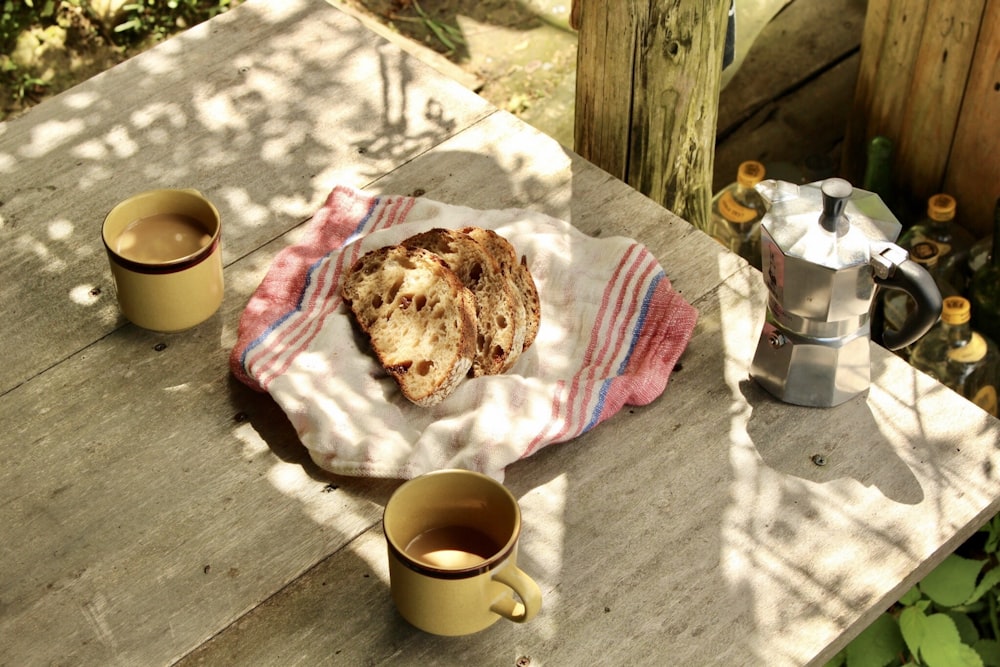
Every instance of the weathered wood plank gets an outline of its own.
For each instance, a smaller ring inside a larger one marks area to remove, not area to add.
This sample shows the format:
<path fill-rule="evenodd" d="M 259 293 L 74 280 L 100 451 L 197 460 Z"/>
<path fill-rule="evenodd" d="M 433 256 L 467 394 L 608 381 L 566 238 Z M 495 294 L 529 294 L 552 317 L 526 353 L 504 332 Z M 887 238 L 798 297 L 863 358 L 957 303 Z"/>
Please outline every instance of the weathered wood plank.
<path fill-rule="evenodd" d="M 327 488 L 331 478 L 314 467 L 285 417 L 270 398 L 253 393 L 227 376 L 227 359 L 240 313 L 276 253 L 298 233 L 294 230 L 225 268 L 228 288 L 222 312 L 207 324 L 182 335 L 162 336 L 125 325 L 64 362 L 9 391 L 0 405 L 0 451 L 13 452 L 26 445 L 39 452 L 39 457 L 18 457 L 1 472 L 0 524 L 6 527 L 0 554 L 10 565 L 0 575 L 6 612 L 0 623 L 8 659 L 17 664 L 72 655 L 82 664 L 165 664 L 177 659 L 237 619 L 331 553 L 337 553 L 379 522 L 380 510 L 395 482 L 340 479 L 336 492 Z M 438 200 L 484 207 L 530 207 L 570 220 L 595 234 L 626 234 L 655 239 L 658 253 L 670 249 L 669 276 L 691 299 L 706 293 L 742 265 L 735 263 L 725 271 L 705 271 L 704 258 L 717 252 L 715 243 L 673 215 L 504 112 L 498 112 L 370 185 L 373 191 L 408 194 L 420 190 Z M 54 638 L 43 647 L 36 645 L 39 627 Z M 365 175 L 354 175 L 349 185 L 365 186 Z M 57 398 L 69 392 L 77 399 L 71 403 Z M 35 474 L 41 464 L 47 473 L 42 481 Z"/>
<path fill-rule="evenodd" d="M 363 143 L 371 158 L 351 157 L 366 128 L 389 129 L 400 99 L 373 92 L 339 103 L 359 87 L 350 74 L 413 71 L 405 59 L 386 65 L 386 54 L 316 3 L 251 1 L 234 11 L 292 12 L 259 32 L 278 71 L 312 29 L 352 50 L 341 67 L 271 81 L 286 97 L 323 90 L 324 99 L 302 109 L 276 94 L 273 127 L 254 104 L 227 122 L 250 115 L 254 137 L 209 126 L 210 115 L 182 116 L 193 138 L 159 150 L 147 173 L 199 174 L 233 213 L 223 308 L 215 318 L 184 335 L 162 336 L 117 325 L 0 394 L 0 526 L 0 635 L 10 664 L 312 664 L 392 661 L 509 664 L 524 654 L 552 664 L 663 664 L 820 664 L 998 508 L 1000 422 L 875 346 L 872 391 L 833 410 L 794 408 L 769 399 L 746 375 L 763 316 L 764 289 L 760 274 L 679 218 L 505 113 L 468 102 L 469 93 L 430 74 L 424 91 L 403 95 L 432 118 L 390 136 L 406 145 Z M 543 584 L 543 614 L 525 627 L 504 623 L 472 637 L 449 641 L 413 631 L 394 614 L 386 586 L 379 515 L 396 482 L 332 478 L 315 469 L 277 405 L 229 378 L 226 363 L 240 313 L 276 255 L 302 232 L 296 224 L 335 181 L 383 192 L 425 195 L 445 202 L 484 207 L 527 206 L 569 220 L 591 235 L 631 235 L 651 248 L 678 289 L 699 308 L 699 326 L 665 393 L 646 407 L 628 409 L 574 441 L 547 448 L 508 469 L 506 483 L 521 500 L 526 517 L 521 564 Z M 87 85 L 55 100 L 62 110 L 18 130 L 32 139 L 76 118 L 76 106 L 90 98 Z M 86 178 L 72 193 L 90 211 L 115 188 Z M 36 359 L 72 326 L 64 322 L 46 337 L 27 338 Z M 38 174 L 65 168 L 55 149 L 26 163 Z M 198 90 L 171 86 L 174 72 L 165 69 L 163 104 Z M 186 166 L 193 147 L 230 148 L 210 155 L 192 171 Z M 155 53 L 132 66 L 150 72 L 172 61 Z M 74 267 L 105 260 L 86 241 Z M 301 185 L 290 203 L 266 179 Z M 107 155 L 108 167 L 143 167 L 139 159 Z M 131 106 L 106 127 L 138 125 Z M 294 151 L 298 138 L 314 133 L 323 144 Z M 245 89 L 237 74 L 214 97 Z M 5 265 L 4 279 L 32 284 Z M 450 118 L 457 124 L 443 132 L 427 129 Z M 187 47 L 214 53 L 214 46 L 196 40 Z M 828 457 L 823 469 L 810 463 L 814 452 Z M 231 177 L 265 189 L 244 191 Z M 208 101 L 197 96 L 191 110 L 204 110 Z M 141 184 L 141 175 L 122 173 L 121 179 Z M 303 126 L 287 114 L 303 109 Z"/>
<path fill-rule="evenodd" d="M 718 133 L 723 139 L 759 110 L 772 103 L 780 104 L 784 96 L 804 85 L 859 49 L 865 13 L 865 0 L 830 0 L 823 2 L 800 0 L 790 3 L 763 28 L 747 55 L 740 69 L 720 94 L 718 121 Z M 849 104 L 850 95 L 842 98 L 842 104 Z M 728 174 L 730 183 L 736 175 L 734 171 Z M 817 117 L 825 117 L 826 107 Z"/>
<path fill-rule="evenodd" d="M 914 199 L 922 203 L 941 190 L 960 112 L 983 14 L 984 0 L 953 0 L 947 3 L 933 2 L 929 4 L 920 39 L 920 47 L 915 59 L 906 105 L 895 112 L 903 118 L 898 137 L 897 158 L 894 162 L 894 171 L 905 181 L 906 189 Z M 1000 130 L 984 133 L 994 138 L 994 144 L 1000 139 Z M 997 125 L 998 114 L 993 113 L 993 125 Z"/>
<path fill-rule="evenodd" d="M 960 115 L 947 165 L 944 189 L 955 194 L 960 206 L 960 215 L 966 227 L 978 237 L 989 235 L 995 200 L 1000 196 L 1000 131 L 998 131 L 1000 102 L 1000 0 L 988 0 L 983 16 L 978 42 L 966 86 Z"/>
<path fill-rule="evenodd" d="M 867 144 L 874 136 L 882 134 L 898 141 L 902 124 L 900 112 L 908 102 L 907 97 L 915 59 L 919 49 L 919 33 L 909 27 L 914 24 L 922 25 L 925 17 L 927 0 L 869 0 L 862 38 L 860 68 L 844 153 L 844 172 L 852 182 L 861 182 L 863 178 Z"/>
<path fill-rule="evenodd" d="M 549 448 L 509 468 L 506 481 L 524 508 L 525 528 L 519 563 L 541 582 L 545 602 L 539 618 L 524 626 L 503 623 L 459 642 L 415 631 L 394 613 L 388 591 L 383 542 L 376 526 L 188 657 L 180 665 L 237 664 L 316 663 L 333 656 L 347 664 L 365 661 L 423 664 L 445 657 L 456 664 L 509 664 L 524 655 L 545 664 L 620 664 L 821 665 L 905 590 L 900 574 L 915 582 L 997 508 L 994 477 L 976 461 L 1000 459 L 995 449 L 997 422 L 878 347 L 873 348 L 875 377 L 880 387 L 834 410 L 795 409 L 801 418 L 785 419 L 788 408 L 772 400 L 746 377 L 765 296 L 758 273 L 734 261 L 742 269 L 719 288 L 695 301 L 702 318 L 682 364 L 664 395 L 649 406 L 632 409 L 573 442 Z M 358 596 L 349 602 L 329 591 L 345 581 Z M 820 469 L 809 458 L 822 452 L 830 463 Z"/>
<path fill-rule="evenodd" d="M 0 297 L 5 309 L 0 335 L 10 351 L 0 369 L 0 395 L 122 325 L 99 233 L 104 214 L 118 201 L 141 190 L 158 187 L 196 187 L 218 206 L 222 215 L 224 261 L 228 263 L 300 223 L 320 204 L 336 178 L 351 178 L 362 182 L 444 140 L 493 110 L 485 101 L 469 91 L 444 91 L 452 84 L 325 3 L 301 0 L 277 3 L 256 2 L 188 31 L 33 109 L 28 115 L 0 125 L 0 243 L 8 252 L 0 272 Z"/>
<path fill-rule="evenodd" d="M 866 144 L 876 135 L 886 135 L 896 146 L 892 161 L 892 181 L 901 201 L 896 203 L 902 217 L 911 221 L 921 214 L 926 199 L 949 183 L 963 190 L 959 202 L 959 224 L 970 225 L 963 217 L 965 199 L 976 201 L 979 214 L 992 208 L 994 195 L 988 182 L 978 177 L 961 180 L 947 176 L 958 123 L 974 122 L 978 135 L 975 140 L 994 147 L 1000 140 L 1000 127 L 993 119 L 983 125 L 981 117 L 964 121 L 960 115 L 977 45 L 977 38 L 991 35 L 986 13 L 987 0 L 965 0 L 947 3 L 924 0 L 870 1 L 862 45 L 862 59 L 845 151 L 845 173 L 858 182 L 863 176 Z M 979 88 L 988 90 L 996 70 L 996 45 L 986 44 L 981 50 L 985 72 L 976 75 Z M 988 223 L 986 218 L 973 224 L 982 234 Z M 992 155 L 988 152 L 973 152 L 969 158 Z M 997 98 L 988 94 L 984 99 L 988 107 Z M 968 107 L 973 116 L 978 103 Z"/>
<path fill-rule="evenodd" d="M 708 220 L 721 65 L 728 3 L 696 0 L 588 0 L 581 4 L 578 50 L 574 148 L 581 155 L 694 224 L 703 226 Z"/>

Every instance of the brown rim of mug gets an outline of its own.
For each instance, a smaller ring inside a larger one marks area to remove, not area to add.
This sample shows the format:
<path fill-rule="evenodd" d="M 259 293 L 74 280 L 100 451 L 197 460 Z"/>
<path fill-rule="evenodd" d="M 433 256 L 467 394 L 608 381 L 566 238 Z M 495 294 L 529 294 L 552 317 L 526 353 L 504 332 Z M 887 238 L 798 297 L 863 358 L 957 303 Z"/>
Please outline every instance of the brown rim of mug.
<path fill-rule="evenodd" d="M 391 554 L 402 564 L 417 573 L 439 579 L 452 580 L 471 578 L 481 575 L 494 569 L 511 555 L 517 542 L 517 535 L 514 535 L 502 549 L 479 565 L 470 568 L 454 569 L 439 568 L 422 563 L 398 549 L 384 529 L 383 530 Z"/>
<path fill-rule="evenodd" d="M 153 275 L 176 273 L 190 268 L 199 264 L 209 257 L 219 246 L 221 239 L 221 234 L 216 234 L 211 243 L 192 254 L 169 262 L 153 263 L 138 262 L 126 258 L 114 251 L 104 238 L 104 244 L 109 257 L 117 264 L 123 268 L 138 273 Z"/>

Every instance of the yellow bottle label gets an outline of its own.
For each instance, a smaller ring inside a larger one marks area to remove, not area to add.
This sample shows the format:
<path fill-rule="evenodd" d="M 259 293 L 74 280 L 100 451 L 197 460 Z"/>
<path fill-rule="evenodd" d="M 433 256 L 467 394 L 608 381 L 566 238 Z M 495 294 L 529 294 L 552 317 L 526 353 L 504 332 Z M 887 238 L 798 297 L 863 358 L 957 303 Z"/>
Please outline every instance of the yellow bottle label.
<path fill-rule="evenodd" d="M 961 363 L 974 363 L 982 359 L 987 354 L 987 342 L 979 333 L 973 332 L 971 339 L 965 346 L 948 349 L 947 355 L 949 359 Z"/>
<path fill-rule="evenodd" d="M 720 214 L 727 220 L 734 223 L 745 223 L 750 222 L 757 217 L 757 212 L 755 209 L 741 205 L 735 199 L 730 191 L 725 191 L 719 199 L 718 206 Z"/>
<path fill-rule="evenodd" d="M 998 400 L 997 389 L 991 385 L 986 385 L 979 389 L 971 401 L 993 416 L 998 416 Z"/>

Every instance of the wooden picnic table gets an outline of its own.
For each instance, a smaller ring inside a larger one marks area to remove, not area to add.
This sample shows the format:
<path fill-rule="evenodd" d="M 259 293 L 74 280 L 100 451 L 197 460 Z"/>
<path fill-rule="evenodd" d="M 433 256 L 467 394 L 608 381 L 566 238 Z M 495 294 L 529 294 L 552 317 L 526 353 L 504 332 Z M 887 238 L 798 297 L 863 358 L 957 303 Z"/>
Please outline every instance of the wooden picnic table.
<path fill-rule="evenodd" d="M 821 665 L 1000 508 L 1000 422 L 879 347 L 874 347 L 871 391 L 832 410 L 801 408 L 777 402 L 750 381 L 747 373 L 765 310 L 761 275 L 679 218 L 526 125 L 418 62 L 321 0 L 252 0 L 38 106 L 25 116 L 0 125 L 0 225 L 3 362 L 0 366 L 0 665 L 256 665 L 331 664 L 582 665 Z M 562 218 L 590 235 L 633 237 L 652 250 L 677 290 L 700 311 L 697 329 L 664 394 L 647 406 L 627 409 L 572 442 L 551 446 L 507 468 L 505 483 L 522 503 L 525 525 L 519 562 L 543 587 L 544 609 L 526 626 L 503 622 L 471 637 L 441 638 L 416 631 L 397 615 L 390 600 L 380 512 L 399 480 L 334 477 L 316 468 L 278 405 L 233 379 L 226 364 L 241 313 L 278 251 L 291 243 L 334 185 L 342 183 L 380 194 L 413 194 L 478 208 L 524 207 Z M 222 211 L 226 296 L 220 312 L 197 328 L 170 336 L 129 325 L 119 313 L 99 232 L 104 214 L 120 199 L 151 187 L 195 187 Z"/>

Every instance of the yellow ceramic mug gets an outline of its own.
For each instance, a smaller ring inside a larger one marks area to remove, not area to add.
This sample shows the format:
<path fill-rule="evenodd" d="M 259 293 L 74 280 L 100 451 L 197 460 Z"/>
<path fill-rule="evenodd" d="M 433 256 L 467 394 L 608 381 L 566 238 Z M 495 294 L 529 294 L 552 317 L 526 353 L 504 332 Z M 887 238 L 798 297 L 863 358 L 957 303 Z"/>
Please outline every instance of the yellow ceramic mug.
<path fill-rule="evenodd" d="M 223 282 L 221 252 L 221 218 L 215 206 L 194 189 L 161 189 L 140 193 L 116 205 L 108 214 L 103 224 L 102 233 L 116 287 L 119 305 L 124 316 L 140 327 L 160 332 L 176 332 L 191 328 L 212 316 L 221 305 L 223 294 Z"/>
<path fill-rule="evenodd" d="M 521 523 L 520 509 L 515 498 L 504 486 L 487 476 L 467 470 L 441 470 L 409 480 L 396 490 L 386 505 L 383 522 L 388 548 L 391 595 L 400 614 L 415 627 L 434 634 L 452 636 L 470 634 L 487 628 L 502 617 L 518 622 L 529 621 L 541 608 L 541 592 L 537 584 L 516 566 L 517 546 Z"/>

